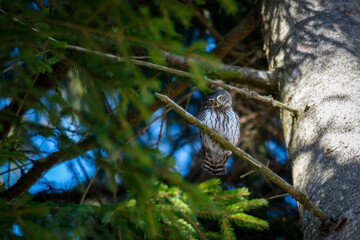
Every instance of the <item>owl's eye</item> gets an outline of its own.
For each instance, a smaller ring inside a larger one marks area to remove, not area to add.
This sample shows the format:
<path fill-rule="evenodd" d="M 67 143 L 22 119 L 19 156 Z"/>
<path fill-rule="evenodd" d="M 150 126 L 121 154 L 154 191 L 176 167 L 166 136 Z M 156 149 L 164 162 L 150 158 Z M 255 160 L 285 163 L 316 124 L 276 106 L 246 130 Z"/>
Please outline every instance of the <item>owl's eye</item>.
<path fill-rule="evenodd" d="M 212 105 L 214 101 L 212 100 L 207 101 L 210 102 L 208 103 Z"/>
<path fill-rule="evenodd" d="M 218 99 L 220 101 L 224 98 L 221 96 L 219 96 Z"/>

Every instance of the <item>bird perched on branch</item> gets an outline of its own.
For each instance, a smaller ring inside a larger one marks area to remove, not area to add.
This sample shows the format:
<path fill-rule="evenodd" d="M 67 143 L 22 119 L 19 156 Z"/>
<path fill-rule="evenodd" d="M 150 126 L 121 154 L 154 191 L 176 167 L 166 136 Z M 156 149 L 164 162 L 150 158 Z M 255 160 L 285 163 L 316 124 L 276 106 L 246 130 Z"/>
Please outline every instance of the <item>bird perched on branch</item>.
<path fill-rule="evenodd" d="M 232 99 L 230 94 L 225 90 L 218 90 L 207 95 L 202 98 L 201 105 L 197 115 L 199 120 L 205 123 L 209 127 L 216 131 L 219 135 L 228 140 L 235 145 L 239 142 L 240 132 L 239 116 L 232 110 Z M 230 150 L 225 149 L 218 143 L 212 140 L 210 136 L 201 131 L 200 132 L 200 136 L 203 155 L 201 166 L 204 171 L 212 175 L 224 175 L 226 172 L 225 164 L 232 153 Z"/>

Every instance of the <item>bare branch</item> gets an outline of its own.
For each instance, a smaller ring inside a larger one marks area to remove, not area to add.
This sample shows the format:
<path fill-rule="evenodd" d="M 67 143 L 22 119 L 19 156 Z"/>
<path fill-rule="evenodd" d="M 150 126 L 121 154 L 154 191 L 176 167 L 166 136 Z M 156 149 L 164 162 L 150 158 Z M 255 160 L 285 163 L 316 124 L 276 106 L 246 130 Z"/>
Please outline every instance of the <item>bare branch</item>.
<path fill-rule="evenodd" d="M 168 89 L 171 88 L 170 95 L 168 95 L 172 98 L 176 97 L 182 93 L 188 88 L 190 87 L 190 83 L 185 81 L 180 80 L 176 80 L 176 81 L 170 83 L 163 91 L 164 93 L 168 92 Z M 134 111 L 127 115 L 127 120 L 131 126 L 134 126 L 140 123 L 142 120 L 141 116 L 139 111 Z M 154 103 L 149 106 L 148 107 L 149 111 L 153 112 L 163 106 L 162 102 L 158 100 L 157 99 Z"/>
<path fill-rule="evenodd" d="M 163 112 L 162 117 L 162 119 L 161 123 L 160 130 L 157 143 L 157 147 L 156 148 L 157 152 L 159 151 L 159 147 L 162 135 L 163 127 L 166 116 L 166 108 L 165 106 Z"/>
<path fill-rule="evenodd" d="M 257 160 L 239 148 L 230 143 L 229 141 L 223 138 L 217 133 L 206 125 L 187 112 L 182 108 L 166 96 L 155 92 L 155 96 L 164 103 L 165 103 L 187 121 L 197 127 L 202 131 L 209 135 L 213 140 L 218 142 L 225 148 L 231 150 L 233 154 L 246 161 L 252 165 L 254 169 L 260 172 L 264 175 L 270 180 L 276 184 L 291 195 L 295 199 L 302 204 L 304 208 L 310 211 L 324 222 L 330 219 L 302 192 L 296 189 L 272 171 Z"/>
<path fill-rule="evenodd" d="M 219 42 L 223 40 L 223 38 L 219 32 L 212 26 L 209 23 L 201 13 L 197 9 L 193 8 L 194 10 L 194 14 L 195 16 L 202 25 L 209 31 L 211 35 L 215 38 L 216 42 Z"/>
<path fill-rule="evenodd" d="M 192 5 L 191 1 L 189 1 L 189 4 L 192 8 L 194 12 L 194 15 L 197 19 L 210 33 L 214 38 L 216 43 L 222 42 L 224 38 L 221 35 L 209 22 L 197 8 Z M 236 59 L 235 61 L 230 64 L 230 65 L 234 65 L 236 62 L 241 61 L 241 60 L 244 56 L 243 54 L 235 50 L 234 47 L 233 47 L 229 53 L 227 54 L 229 54 Z M 249 55 L 249 53 L 253 53 L 255 51 L 253 50 L 248 53 L 245 55 Z M 248 31 L 247 33 L 248 35 L 252 32 Z M 244 36 L 243 34 L 243 38 L 246 38 L 245 34 Z"/>
<path fill-rule="evenodd" d="M 22 65 L 24 62 L 22 61 L 18 61 L 20 62 L 17 62 L 11 65 L 7 68 L 0 73 L 3 74 L 17 67 L 18 66 Z"/>
<path fill-rule="evenodd" d="M 240 178 L 244 178 L 250 175 L 255 172 L 257 172 L 255 170 L 251 170 L 246 173 L 240 176 Z"/>
<path fill-rule="evenodd" d="M 282 194 L 274 196 L 267 198 L 267 200 L 275 199 L 280 198 L 286 196 L 290 195 L 288 194 L 290 193 L 285 193 L 283 194 Z"/>
<path fill-rule="evenodd" d="M 45 8 L 41 1 L 42 0 L 36 0 L 34 1 L 37 7 L 41 10 L 43 10 Z"/>
<path fill-rule="evenodd" d="M 218 64 L 218 72 L 208 72 L 207 75 L 210 78 L 219 78 L 225 81 L 230 81 L 245 84 L 249 86 L 258 87 L 267 90 L 272 91 L 275 87 L 277 81 L 276 79 L 277 75 L 277 71 L 267 71 L 259 70 L 251 68 L 244 67 L 234 66 L 223 64 Z M 163 51 L 163 55 L 165 59 L 169 66 L 174 68 L 183 70 L 183 72 L 189 68 L 190 59 L 186 58 L 186 57 Z M 207 71 L 205 64 L 200 61 L 194 60 Z"/>
<path fill-rule="evenodd" d="M 250 12 L 248 16 L 239 23 L 232 31 L 228 33 L 225 37 L 211 52 L 212 53 L 218 57 L 221 58 L 225 57 L 237 44 L 248 36 L 259 24 L 259 19 L 257 11 L 255 9 Z"/>
<path fill-rule="evenodd" d="M 135 139 L 144 134 L 147 129 L 156 121 L 163 116 L 163 114 L 155 118 L 151 121 L 142 129 L 132 138 L 127 141 L 127 143 L 132 143 Z M 191 95 L 198 89 L 193 89 L 193 90 L 184 96 L 179 100 L 178 99 L 177 104 L 179 104 L 186 100 L 190 100 Z M 171 109 L 166 108 L 165 110 L 164 108 L 164 114 L 167 114 Z"/>
<path fill-rule="evenodd" d="M 298 112 L 299 111 L 295 109 L 288 106 L 283 103 L 280 102 L 273 99 L 272 96 L 263 96 L 259 94 L 258 93 L 245 88 L 240 89 L 224 83 L 221 81 L 208 79 L 208 82 L 212 84 L 223 88 L 229 90 L 234 91 L 247 97 L 253 98 L 268 104 L 271 104 L 276 107 L 282 108 L 282 109 L 290 111 L 297 115 Z"/>
<path fill-rule="evenodd" d="M 92 185 L 92 184 L 94 181 L 97 174 L 100 169 L 100 167 L 97 167 L 97 168 L 87 187 L 86 190 L 83 195 L 80 202 L 80 205 L 83 204 L 84 201 L 87 194 L 90 189 L 90 188 Z"/>

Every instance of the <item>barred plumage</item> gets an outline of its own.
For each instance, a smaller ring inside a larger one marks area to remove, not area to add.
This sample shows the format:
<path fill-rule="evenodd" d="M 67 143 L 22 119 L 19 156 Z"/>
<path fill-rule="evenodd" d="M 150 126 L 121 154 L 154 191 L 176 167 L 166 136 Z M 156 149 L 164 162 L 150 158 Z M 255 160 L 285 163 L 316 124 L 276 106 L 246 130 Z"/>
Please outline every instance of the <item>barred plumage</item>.
<path fill-rule="evenodd" d="M 239 118 L 232 108 L 232 100 L 230 94 L 225 90 L 218 90 L 203 97 L 198 116 L 199 120 L 203 121 L 208 126 L 219 133 L 222 137 L 227 139 L 235 145 L 238 143 L 240 134 L 240 127 Z M 222 175 L 226 173 L 225 164 L 232 153 L 230 150 L 225 149 L 218 143 L 212 140 L 207 134 L 200 132 L 201 143 L 202 145 L 203 159 L 201 165 L 202 169 L 208 173 L 214 175 Z"/>

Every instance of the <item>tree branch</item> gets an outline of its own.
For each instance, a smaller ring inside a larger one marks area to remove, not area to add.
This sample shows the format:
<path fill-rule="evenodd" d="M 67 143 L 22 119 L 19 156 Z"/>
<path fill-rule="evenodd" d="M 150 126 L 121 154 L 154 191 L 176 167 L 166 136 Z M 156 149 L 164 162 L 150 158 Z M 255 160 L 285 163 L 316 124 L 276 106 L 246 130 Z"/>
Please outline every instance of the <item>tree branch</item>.
<path fill-rule="evenodd" d="M 239 23 L 232 31 L 228 33 L 225 37 L 211 52 L 212 53 L 216 56 L 220 58 L 222 58 L 226 56 L 237 44 L 248 36 L 259 24 L 259 19 L 257 11 L 254 8 L 248 15 L 248 16 Z"/>
<path fill-rule="evenodd" d="M 223 83 L 219 81 L 208 79 L 210 83 L 221 87 L 225 89 L 233 90 L 248 97 L 250 97 L 272 105 L 295 113 L 298 111 L 282 103 L 275 100 L 271 97 L 262 96 L 255 92 L 243 89 L 240 89 Z M 255 80 L 257 79 L 262 84 L 267 80 L 266 84 L 271 84 L 268 79 L 272 79 L 273 72 L 268 72 L 246 68 L 242 68 L 233 66 L 225 65 L 221 65 L 221 67 L 231 70 L 228 72 L 240 70 L 245 74 L 241 79 Z M 132 59 L 132 62 L 138 65 L 148 67 L 170 73 L 182 76 L 191 78 L 192 74 L 191 73 L 169 67 L 164 66 L 136 59 Z M 126 61 L 128 59 L 117 56 L 110 54 L 71 45 L 68 45 L 68 48 L 74 50 L 82 52 L 91 53 L 111 59 L 118 61 Z M 183 68 L 188 65 L 189 60 L 184 57 L 164 52 L 165 57 L 167 61 L 172 63 Z"/>
<path fill-rule="evenodd" d="M 225 65 L 221 65 L 219 69 L 228 69 L 228 72 L 241 71 L 245 74 L 240 78 L 243 80 L 253 80 L 253 86 L 257 79 L 258 84 L 271 84 L 269 80 L 273 79 L 273 72 L 267 72 L 248 68 L 244 68 L 233 66 Z M 292 112 L 296 113 L 298 111 L 282 103 L 275 100 L 271 97 L 262 96 L 255 92 L 243 89 L 240 89 L 223 83 L 219 81 L 208 79 L 209 82 L 213 84 L 224 88 L 225 89 L 233 90 L 248 97 L 249 97 L 268 103 L 272 104 L 272 105 Z M 132 62 L 137 65 L 143 66 L 182 76 L 191 78 L 192 74 L 191 73 L 169 67 L 156 64 L 136 59 L 132 59 Z M 128 59 L 110 54 L 88 49 L 81 47 L 72 45 L 68 45 L 68 48 L 77 51 L 95 54 L 101 56 L 118 61 L 127 61 Z M 165 52 L 163 52 L 167 62 L 169 62 L 173 65 L 181 66 L 181 68 L 185 68 L 189 63 L 189 59 L 184 58 L 186 57 L 179 56 Z M 157 108 L 161 105 L 157 104 Z M 136 119 L 135 117 L 130 119 Z"/>
<path fill-rule="evenodd" d="M 207 75 L 210 78 L 218 78 L 225 81 L 230 81 L 264 89 L 269 91 L 273 91 L 276 86 L 277 80 L 277 71 L 267 71 L 259 70 L 251 68 L 244 67 L 234 66 L 223 64 L 219 64 L 218 71 L 214 72 L 208 72 Z M 185 71 L 189 68 L 190 59 L 186 58 L 186 57 L 163 51 L 163 55 L 169 67 L 175 68 L 179 71 L 178 69 Z M 200 61 L 195 60 L 206 72 L 207 70 L 205 64 Z M 184 76 L 186 75 L 178 74 Z M 175 72 L 172 73 L 176 74 Z"/>
<path fill-rule="evenodd" d="M 34 1 L 37 7 L 41 10 L 43 10 L 45 8 L 41 1 L 42 0 L 36 0 Z"/>
<path fill-rule="evenodd" d="M 296 189 L 272 171 L 257 160 L 239 148 L 230 143 L 229 141 L 223 138 L 217 133 L 206 125 L 187 112 L 182 108 L 166 96 L 158 93 L 154 93 L 156 97 L 175 111 L 188 122 L 194 125 L 202 131 L 209 135 L 213 140 L 221 144 L 225 148 L 231 150 L 233 154 L 246 161 L 252 165 L 256 170 L 260 172 L 264 175 L 270 180 L 276 184 L 291 195 L 295 199 L 302 204 L 304 208 L 311 212 L 320 219 L 324 222 L 328 221 L 329 219 L 304 193 Z"/>
<path fill-rule="evenodd" d="M 219 32 L 212 26 L 208 22 L 202 14 L 196 9 L 192 6 L 191 7 L 193 8 L 195 17 L 196 17 L 201 24 L 209 31 L 211 35 L 215 38 L 216 42 L 219 42 L 223 40 L 223 38 Z"/>
<path fill-rule="evenodd" d="M 298 110 L 297 110 L 286 105 L 285 104 L 280 102 L 273 99 L 272 96 L 263 96 L 258 93 L 245 88 L 242 88 L 242 89 L 226 84 L 218 80 L 214 80 L 208 79 L 208 82 L 212 84 L 223 88 L 229 90 L 234 91 L 247 97 L 253 98 L 268 104 L 272 104 L 273 106 L 281 108 L 288 111 L 292 112 L 296 115 L 298 114 Z"/>
<path fill-rule="evenodd" d="M 190 83 L 185 81 L 177 80 L 175 81 L 168 84 L 168 86 L 162 91 L 165 93 L 169 92 L 169 88 L 170 90 L 169 96 L 172 98 L 176 97 L 182 93 L 188 88 L 190 87 Z M 143 120 L 140 116 L 140 112 L 138 111 L 133 111 L 127 116 L 127 120 L 130 124 L 131 126 L 135 126 L 140 123 Z M 148 107 L 149 111 L 153 112 L 159 108 L 163 106 L 162 102 L 158 100 L 157 99 L 154 103 L 149 106 Z"/>
<path fill-rule="evenodd" d="M 259 70 L 243 67 L 232 66 L 228 65 L 220 64 L 217 72 L 213 72 L 209 73 L 209 77 L 215 78 L 220 78 L 223 80 L 228 81 L 230 80 L 234 82 L 241 83 L 245 84 L 249 86 L 259 87 L 271 91 L 275 87 L 276 81 L 276 72 L 271 72 Z M 111 59 L 123 62 L 131 60 L 136 65 L 148 67 L 171 73 L 174 74 L 181 75 L 184 73 L 180 70 L 187 70 L 189 66 L 189 62 L 194 60 L 201 66 L 203 66 L 205 71 L 207 71 L 205 64 L 198 60 L 194 59 L 190 59 L 170 53 L 163 51 L 163 55 L 168 64 L 171 68 L 164 66 L 140 60 L 135 58 L 129 59 L 98 51 L 85 48 L 78 46 L 67 44 L 64 48 L 82 52 L 91 53 Z M 16 18 L 12 17 L 13 20 L 23 25 L 26 24 Z M 47 38 L 52 41 L 57 42 L 59 41 L 49 36 Z M 0 12 L 5 15 L 10 17 L 4 10 L 0 9 Z M 39 30 L 33 27 L 31 29 L 36 32 L 39 32 Z"/>
<path fill-rule="evenodd" d="M 213 72 L 208 75 L 215 76 L 219 76 L 225 80 L 232 80 L 235 82 L 249 85 L 250 86 L 259 87 L 265 89 L 270 90 L 274 87 L 275 83 L 275 72 L 271 72 L 259 70 L 254 69 L 245 67 L 231 66 L 230 65 L 220 64 L 219 67 L 219 73 Z M 166 72 L 177 75 L 187 77 L 193 77 L 189 72 L 183 71 L 189 67 L 189 63 L 191 60 L 185 57 L 176 55 L 168 52 L 163 51 L 163 55 L 167 63 L 171 66 L 176 67 L 176 68 L 169 67 L 160 65 L 145 61 L 139 60 L 135 58 L 130 59 L 134 64 L 151 68 Z M 66 48 L 76 51 L 94 54 L 118 61 L 122 62 L 129 61 L 129 59 L 111 54 L 85 48 L 73 45 L 68 44 Z M 197 61 L 199 64 L 204 66 L 205 64 L 199 61 Z M 229 77 L 224 76 L 225 71 Z M 202 68 L 206 70 L 206 66 Z"/>
<path fill-rule="evenodd" d="M 32 167 L 27 173 L 20 177 L 16 183 L 5 191 L 0 194 L 0 197 L 10 200 L 19 196 L 30 189 L 30 187 L 36 183 L 43 175 L 43 173 L 57 164 L 74 158 L 83 153 L 96 147 L 94 138 L 90 137 L 85 140 L 73 146 L 62 149 L 34 162 Z"/>
<path fill-rule="evenodd" d="M 87 194 L 90 189 L 91 186 L 95 179 L 97 174 L 100 169 L 100 167 L 97 167 L 97 168 L 87 187 L 86 190 L 82 196 L 81 200 L 80 201 L 80 205 L 83 204 L 84 201 Z"/>
<path fill-rule="evenodd" d="M 9 105 L 0 110 L 0 119 L 2 122 L 2 129 L 0 129 L 0 138 L 3 138 L 7 136 L 13 124 L 16 120 L 16 118 L 20 119 L 20 118 L 31 106 L 28 102 L 35 102 L 39 100 L 41 96 L 31 94 L 26 98 L 28 99 L 27 104 L 22 104 L 18 101 L 14 99 Z M 62 78 L 68 73 L 69 67 L 63 60 L 59 62 L 52 65 L 52 73 L 48 74 L 49 73 L 44 73 L 39 75 L 36 82 L 33 87 L 35 88 L 39 88 L 43 90 L 48 90 L 52 88 L 55 82 Z M 24 99 L 26 93 L 22 92 L 18 95 L 18 99 Z"/>
<path fill-rule="evenodd" d="M 194 15 L 197 19 L 210 33 L 214 38 L 216 43 L 217 43 L 221 42 L 224 38 L 221 35 L 209 22 L 197 8 L 192 5 L 191 1 L 189 1 L 189 5 L 193 10 L 194 11 Z M 234 49 L 232 49 L 229 53 L 230 55 L 236 59 L 242 58 L 244 56 L 239 52 L 238 52 Z M 249 35 L 252 32 L 248 32 Z M 246 36 L 243 37 L 246 38 Z"/>

